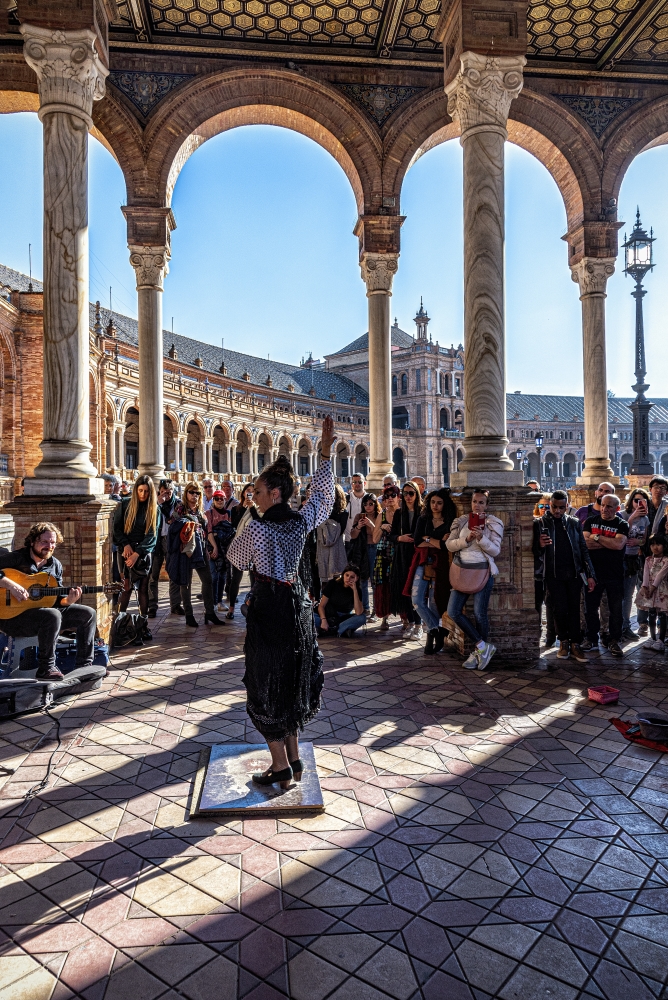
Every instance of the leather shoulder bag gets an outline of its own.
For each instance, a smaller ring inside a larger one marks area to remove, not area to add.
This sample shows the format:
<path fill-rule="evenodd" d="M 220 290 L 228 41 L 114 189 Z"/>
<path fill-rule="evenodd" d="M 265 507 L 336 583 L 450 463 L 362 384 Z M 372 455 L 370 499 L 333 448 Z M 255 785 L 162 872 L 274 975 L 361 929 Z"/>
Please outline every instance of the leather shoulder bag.
<path fill-rule="evenodd" d="M 489 564 L 486 559 L 484 562 L 466 565 L 461 562 L 460 553 L 456 552 L 452 561 L 449 572 L 449 578 L 452 589 L 463 593 L 472 594 L 482 591 L 488 581 L 490 574 Z"/>

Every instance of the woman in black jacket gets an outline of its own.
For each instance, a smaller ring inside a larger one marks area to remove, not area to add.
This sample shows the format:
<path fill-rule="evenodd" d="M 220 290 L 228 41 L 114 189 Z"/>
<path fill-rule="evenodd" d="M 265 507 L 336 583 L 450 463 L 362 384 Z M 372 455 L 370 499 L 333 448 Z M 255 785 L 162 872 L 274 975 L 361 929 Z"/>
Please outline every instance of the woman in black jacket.
<path fill-rule="evenodd" d="M 235 537 L 242 532 L 249 519 L 258 519 L 258 514 L 253 502 L 253 484 L 249 483 L 244 486 L 242 490 L 239 504 L 229 510 L 232 526 L 235 530 Z M 238 568 L 228 561 L 228 569 L 226 587 L 226 593 L 230 607 L 225 617 L 229 620 L 234 620 L 235 608 L 243 575 L 243 570 Z M 240 529 L 241 521 L 244 522 Z"/>
<path fill-rule="evenodd" d="M 420 615 L 428 629 L 425 650 L 426 655 L 441 652 L 447 631 L 440 624 L 442 616 L 446 612 L 451 589 L 449 579 L 449 555 L 446 544 L 452 522 L 458 515 L 448 489 L 440 489 L 430 493 L 416 526 L 414 538 L 417 557 L 413 563 L 414 574 L 411 582 L 411 596 L 414 608 Z"/>
<path fill-rule="evenodd" d="M 417 625 L 416 638 L 421 639 L 423 634 L 421 618 L 413 608 L 412 599 L 402 594 L 407 581 L 415 550 L 414 534 L 418 519 L 422 512 L 422 504 L 418 486 L 411 480 L 403 485 L 401 508 L 395 512 L 389 537 L 396 547 L 391 575 L 390 612 L 401 616 L 403 624 L 403 636 L 407 638 L 412 636 Z"/>
<path fill-rule="evenodd" d="M 157 542 L 160 517 L 155 488 L 151 477 L 142 474 L 135 482 L 131 494 L 117 503 L 114 513 L 113 540 L 118 549 L 119 566 L 124 582 L 124 588 L 119 600 L 119 611 L 126 612 L 133 589 L 137 588 L 140 615 L 145 619 L 141 633 L 142 639 L 152 639 L 147 623 L 149 596 L 149 578 L 152 556 Z"/>

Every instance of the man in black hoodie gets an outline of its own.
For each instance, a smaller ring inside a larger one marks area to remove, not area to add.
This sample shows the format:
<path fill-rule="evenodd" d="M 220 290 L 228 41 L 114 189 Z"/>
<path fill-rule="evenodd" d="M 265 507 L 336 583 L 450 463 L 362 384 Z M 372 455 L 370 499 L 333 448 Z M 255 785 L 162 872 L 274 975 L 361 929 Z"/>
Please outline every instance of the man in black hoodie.
<path fill-rule="evenodd" d="M 567 515 L 568 495 L 563 491 L 555 491 L 550 498 L 549 511 L 534 522 L 534 550 L 536 577 L 544 582 L 545 589 L 551 598 L 560 646 L 557 656 L 564 659 L 571 655 L 580 663 L 588 662 L 581 648 L 580 597 L 584 579 L 591 594 L 595 587 L 595 575 L 579 518 Z"/>

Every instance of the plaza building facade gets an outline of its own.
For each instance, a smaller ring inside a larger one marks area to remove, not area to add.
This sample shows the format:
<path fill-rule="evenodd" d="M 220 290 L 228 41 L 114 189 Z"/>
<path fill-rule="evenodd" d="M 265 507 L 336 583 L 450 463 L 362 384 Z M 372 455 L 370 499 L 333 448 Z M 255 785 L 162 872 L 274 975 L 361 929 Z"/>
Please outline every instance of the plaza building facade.
<path fill-rule="evenodd" d="M 246 483 L 280 454 L 286 456 L 303 479 L 311 476 L 316 466 L 321 418 L 331 412 L 337 425 L 335 475 L 345 485 L 355 473 L 369 474 L 368 332 L 320 361 L 309 358 L 296 366 L 230 350 L 164 331 L 163 422 L 165 471 L 177 483 L 206 476 Z M 415 337 L 400 328 L 396 319 L 391 328 L 391 366 L 393 469 L 401 480 L 421 474 L 431 490 L 448 484 L 465 455 L 465 381 L 463 346 L 443 347 L 428 336 L 429 318 L 422 304 L 415 317 Z M 2 352 L 0 478 L 3 501 L 11 499 L 21 478 L 32 476 L 39 461 L 43 414 L 34 390 L 40 380 L 43 350 L 42 283 L 0 264 L 0 348 Z M 139 465 L 139 384 L 137 320 L 99 307 L 99 303 L 89 307 L 91 456 L 97 467 L 133 480 Z M 574 486 L 584 464 L 584 399 L 576 396 L 552 396 L 516 392 L 506 395 L 509 454 L 526 478 L 539 477 L 545 487 Z M 609 397 L 610 462 L 617 475 L 626 476 L 632 461 L 631 399 Z M 650 412 L 651 460 L 657 473 L 668 474 L 668 399 L 656 399 Z M 540 460 L 534 443 L 537 434 L 543 438 Z"/>

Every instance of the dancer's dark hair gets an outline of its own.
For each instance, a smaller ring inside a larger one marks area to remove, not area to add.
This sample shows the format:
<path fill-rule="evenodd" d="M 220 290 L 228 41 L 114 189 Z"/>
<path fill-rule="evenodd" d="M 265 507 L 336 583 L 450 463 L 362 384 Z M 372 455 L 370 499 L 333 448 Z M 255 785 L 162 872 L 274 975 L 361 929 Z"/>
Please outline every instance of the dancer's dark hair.
<path fill-rule="evenodd" d="M 280 455 L 274 462 L 262 471 L 258 478 L 264 482 L 268 490 L 279 489 L 282 501 L 286 504 L 293 495 L 296 479 L 293 469 L 288 459 L 284 455 Z"/>

